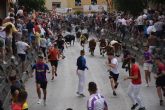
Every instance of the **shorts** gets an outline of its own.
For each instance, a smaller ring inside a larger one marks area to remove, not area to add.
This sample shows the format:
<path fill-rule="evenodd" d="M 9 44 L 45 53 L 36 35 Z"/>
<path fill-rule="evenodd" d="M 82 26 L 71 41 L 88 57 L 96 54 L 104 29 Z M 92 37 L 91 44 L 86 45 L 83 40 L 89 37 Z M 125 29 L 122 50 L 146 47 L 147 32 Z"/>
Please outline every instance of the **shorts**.
<path fill-rule="evenodd" d="M 117 81 L 119 76 L 119 74 L 116 74 L 111 71 L 110 71 L 109 75 L 109 79 L 113 78 L 116 82 Z"/>
<path fill-rule="evenodd" d="M 156 81 L 156 87 L 165 87 L 165 76 L 164 76 L 157 78 Z"/>
<path fill-rule="evenodd" d="M 42 81 L 36 80 L 36 83 L 39 84 L 42 89 L 46 89 L 47 87 L 47 81 Z"/>
<path fill-rule="evenodd" d="M 144 63 L 143 67 L 144 71 L 147 70 L 150 72 L 152 71 L 152 64 L 148 63 Z"/>
<path fill-rule="evenodd" d="M 51 66 L 55 66 L 57 69 L 58 65 L 58 60 L 51 60 L 51 62 L 50 60 Z"/>
<path fill-rule="evenodd" d="M 18 55 L 20 58 L 22 62 L 24 62 L 26 58 L 26 54 L 18 54 Z"/>

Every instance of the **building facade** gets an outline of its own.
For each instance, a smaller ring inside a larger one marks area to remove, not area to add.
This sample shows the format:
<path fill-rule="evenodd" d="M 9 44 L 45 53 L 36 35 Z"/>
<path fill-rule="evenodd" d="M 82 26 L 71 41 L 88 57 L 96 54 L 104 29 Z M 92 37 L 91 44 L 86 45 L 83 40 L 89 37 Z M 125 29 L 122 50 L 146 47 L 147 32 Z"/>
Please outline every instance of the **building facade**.
<path fill-rule="evenodd" d="M 46 4 L 45 4 L 48 10 L 52 10 L 58 8 L 64 9 L 65 8 L 72 9 L 73 12 L 78 11 L 84 11 L 84 6 L 87 7 L 89 7 L 89 12 L 90 10 L 91 5 L 92 7 L 96 7 L 103 6 L 104 4 L 104 8 L 106 6 L 107 8 L 107 0 L 46 0 Z"/>
<path fill-rule="evenodd" d="M 17 2 L 17 0 L 0 0 L 0 18 L 2 18 L 2 19 L 6 17 L 8 14 L 9 8 L 11 3 L 12 4 L 13 4 Z"/>
<path fill-rule="evenodd" d="M 0 18 L 5 18 L 7 16 L 8 6 L 8 2 L 10 1 L 6 0 L 1 0 L 0 3 L 1 1 L 0 6 Z"/>

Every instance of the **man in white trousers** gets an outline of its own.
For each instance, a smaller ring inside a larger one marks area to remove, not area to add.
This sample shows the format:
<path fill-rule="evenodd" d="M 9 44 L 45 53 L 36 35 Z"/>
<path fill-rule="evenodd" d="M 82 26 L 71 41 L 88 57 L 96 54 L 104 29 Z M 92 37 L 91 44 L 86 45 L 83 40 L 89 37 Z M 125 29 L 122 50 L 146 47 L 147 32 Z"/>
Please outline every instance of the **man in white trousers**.
<path fill-rule="evenodd" d="M 138 105 L 139 107 L 139 109 L 137 110 L 146 110 L 139 95 L 141 87 L 141 84 L 142 82 L 140 70 L 138 64 L 135 63 L 135 58 L 131 58 L 131 67 L 130 76 L 129 76 L 123 79 L 126 80 L 131 79 L 131 81 L 128 88 L 128 95 L 130 98 L 133 104 L 133 107 L 132 105 L 131 110 L 135 110 Z"/>
<path fill-rule="evenodd" d="M 77 60 L 77 73 L 79 80 L 78 89 L 77 94 L 83 97 L 85 97 L 84 92 L 83 94 L 84 90 L 85 78 L 85 69 L 89 69 L 88 68 L 86 65 L 86 59 L 84 58 L 85 52 L 86 51 L 82 50 L 80 51 L 80 55 Z"/>

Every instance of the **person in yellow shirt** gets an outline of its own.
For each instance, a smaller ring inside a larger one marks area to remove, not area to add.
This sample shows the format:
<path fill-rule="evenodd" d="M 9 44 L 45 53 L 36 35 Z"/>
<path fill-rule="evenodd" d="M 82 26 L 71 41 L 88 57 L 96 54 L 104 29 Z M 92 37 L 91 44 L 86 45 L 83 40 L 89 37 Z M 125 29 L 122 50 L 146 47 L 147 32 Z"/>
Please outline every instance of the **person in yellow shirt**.
<path fill-rule="evenodd" d="M 5 22 L 3 25 L 3 27 L 7 28 L 11 26 L 11 31 L 9 31 L 8 35 L 7 35 L 10 40 L 10 45 L 9 43 L 10 48 L 9 48 L 12 55 L 12 57 L 10 57 L 14 59 L 15 58 L 13 54 L 13 48 L 11 43 L 13 38 L 12 34 L 13 36 L 13 33 L 17 33 L 18 31 L 13 23 L 14 23 L 14 18 L 10 18 L 9 21 Z"/>
<path fill-rule="evenodd" d="M 27 100 L 23 105 L 22 110 L 28 110 L 28 105 Z"/>
<path fill-rule="evenodd" d="M 88 39 L 82 34 L 80 37 L 80 44 L 83 48 L 86 41 Z"/>
<path fill-rule="evenodd" d="M 36 32 L 35 35 L 36 39 L 35 37 L 35 42 L 37 50 L 38 51 L 39 51 L 40 45 L 40 38 L 41 34 L 38 32 Z"/>

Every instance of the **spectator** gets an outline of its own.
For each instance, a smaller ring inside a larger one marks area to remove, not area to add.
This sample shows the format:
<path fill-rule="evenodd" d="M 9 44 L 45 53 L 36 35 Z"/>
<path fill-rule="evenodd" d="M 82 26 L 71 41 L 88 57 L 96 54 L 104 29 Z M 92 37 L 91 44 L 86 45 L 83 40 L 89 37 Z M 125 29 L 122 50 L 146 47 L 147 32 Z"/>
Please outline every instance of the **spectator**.
<path fill-rule="evenodd" d="M 28 110 L 28 108 L 23 109 L 25 108 L 23 106 L 27 99 L 27 95 L 28 96 L 26 91 L 20 91 L 18 96 L 18 100 L 16 102 L 12 103 L 11 109 L 14 110 Z"/>
<path fill-rule="evenodd" d="M 25 70 L 25 63 L 27 51 L 30 47 L 26 42 L 20 40 L 16 42 L 17 52 L 17 53 L 21 60 L 22 66 L 22 72 L 26 71 Z"/>
<path fill-rule="evenodd" d="M 145 75 L 146 85 L 148 88 L 151 81 L 151 77 L 152 65 L 152 55 L 149 51 L 148 45 L 147 47 L 146 45 L 144 48 L 145 53 L 144 51 L 144 61 L 143 68 L 145 72 Z"/>
<path fill-rule="evenodd" d="M 13 35 L 12 34 L 16 32 L 18 32 L 18 31 L 15 26 L 14 23 L 15 23 L 15 19 L 14 18 L 10 18 L 8 22 L 4 23 L 3 26 L 6 27 L 6 32 L 8 41 L 9 49 L 12 54 L 12 57 L 10 57 L 14 59 L 15 57 L 13 52 L 13 48 L 12 45 L 13 47 L 12 43 L 13 39 Z"/>
<path fill-rule="evenodd" d="M 156 75 L 155 76 L 156 81 L 157 93 L 160 100 L 160 106 L 164 105 L 163 104 L 163 98 L 162 94 L 163 94 L 162 92 L 164 91 L 164 95 L 165 97 L 165 63 L 164 65 L 159 57 L 157 57 L 155 61 L 156 64 L 158 69 L 156 70 L 158 70 Z"/>
<path fill-rule="evenodd" d="M 40 46 L 41 50 L 43 53 L 45 58 L 46 58 L 46 54 L 47 42 L 46 38 L 45 38 L 43 34 L 40 39 Z"/>
<path fill-rule="evenodd" d="M 0 53 L 1 57 L 1 61 L 2 59 L 3 64 L 7 64 L 7 62 L 5 60 L 5 46 L 6 48 L 5 43 L 6 37 L 5 28 L 1 26 L 0 29 L 0 51 L 1 55 Z"/>
<path fill-rule="evenodd" d="M 34 25 L 31 20 L 32 19 L 30 19 L 26 26 L 26 27 L 28 30 L 28 41 L 30 45 L 31 45 L 31 44 L 34 39 L 34 32 L 33 31 Z"/>

